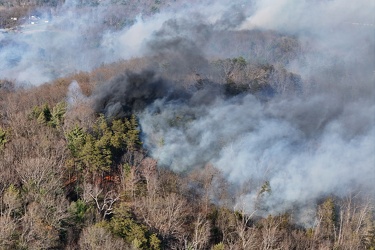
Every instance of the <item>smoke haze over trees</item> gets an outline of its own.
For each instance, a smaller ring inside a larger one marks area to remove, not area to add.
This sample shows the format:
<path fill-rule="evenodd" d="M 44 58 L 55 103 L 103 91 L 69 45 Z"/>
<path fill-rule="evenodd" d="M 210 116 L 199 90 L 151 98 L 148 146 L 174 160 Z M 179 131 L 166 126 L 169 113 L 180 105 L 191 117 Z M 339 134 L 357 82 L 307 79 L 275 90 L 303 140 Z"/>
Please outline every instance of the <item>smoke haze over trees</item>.
<path fill-rule="evenodd" d="M 373 199 L 375 194 L 375 71 L 374 4 L 364 0 L 300 1 L 295 0 L 219 1 L 69 1 L 47 2 L 0 2 L 1 24 L 0 43 L 0 198 L 0 248 L 11 249 L 65 248 L 70 249 L 166 249 L 332 249 L 344 247 L 352 249 L 373 249 L 375 240 Z"/>

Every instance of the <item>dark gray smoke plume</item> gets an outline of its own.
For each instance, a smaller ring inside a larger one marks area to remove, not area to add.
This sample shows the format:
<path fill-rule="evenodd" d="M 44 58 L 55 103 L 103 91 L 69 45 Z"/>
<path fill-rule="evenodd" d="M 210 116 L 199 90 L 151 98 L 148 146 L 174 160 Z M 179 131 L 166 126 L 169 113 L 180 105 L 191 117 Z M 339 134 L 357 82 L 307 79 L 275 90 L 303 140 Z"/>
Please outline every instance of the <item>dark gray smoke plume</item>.
<path fill-rule="evenodd" d="M 166 101 L 176 100 L 185 98 L 187 94 L 183 89 L 174 86 L 169 82 L 164 80 L 159 77 L 155 76 L 155 73 L 151 71 L 144 71 L 140 73 L 134 73 L 128 72 L 118 76 L 113 79 L 107 84 L 103 85 L 97 90 L 97 94 L 95 96 L 95 103 L 94 110 L 100 113 L 104 113 L 107 118 L 116 118 L 129 116 L 134 113 L 137 113 L 141 111 L 158 99 L 163 99 Z"/>
<path fill-rule="evenodd" d="M 184 105 L 190 107 L 197 107 L 211 105 L 217 99 L 225 94 L 223 86 L 209 82 L 198 82 L 188 88 L 182 86 L 169 80 L 158 77 L 154 71 L 150 70 L 146 70 L 139 73 L 127 72 L 115 77 L 106 84 L 101 85 L 96 91 L 93 97 L 94 101 L 94 110 L 98 113 L 103 113 L 108 119 L 128 117 L 132 114 L 138 114 L 143 112 L 146 108 L 150 108 L 154 103 L 162 101 L 167 105 Z M 160 107 L 153 110 L 154 113 L 159 113 L 164 108 Z"/>

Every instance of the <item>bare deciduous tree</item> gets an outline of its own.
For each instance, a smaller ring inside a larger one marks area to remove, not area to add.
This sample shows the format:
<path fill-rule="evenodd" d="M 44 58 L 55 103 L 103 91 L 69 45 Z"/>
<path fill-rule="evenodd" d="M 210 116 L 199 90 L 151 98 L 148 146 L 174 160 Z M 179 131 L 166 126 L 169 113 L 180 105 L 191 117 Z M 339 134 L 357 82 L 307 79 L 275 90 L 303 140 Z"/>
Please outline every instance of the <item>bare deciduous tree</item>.
<path fill-rule="evenodd" d="M 133 249 L 127 246 L 123 240 L 113 237 L 110 232 L 109 232 L 104 228 L 97 225 L 93 225 L 84 229 L 81 234 L 79 242 L 79 246 L 81 250 L 96 250 L 109 249 L 118 250 Z"/>
<path fill-rule="evenodd" d="M 95 204 L 97 211 L 102 217 L 104 219 L 106 218 L 113 213 L 113 207 L 116 202 L 120 199 L 120 195 L 116 192 L 113 190 L 108 191 L 102 196 L 103 189 L 100 189 L 96 187 L 89 191 L 90 198 L 91 197 L 92 198 L 95 203 Z"/>
<path fill-rule="evenodd" d="M 262 232 L 262 240 L 261 249 L 266 250 L 272 249 L 276 249 L 277 242 L 281 239 L 278 233 L 279 227 L 281 223 L 280 218 L 276 217 L 269 216 L 264 222 L 262 225 L 263 225 Z"/>
<path fill-rule="evenodd" d="M 136 209 L 135 211 L 138 217 L 142 219 L 142 221 L 152 229 L 156 231 L 164 240 L 171 239 L 175 239 L 181 242 L 183 240 L 183 236 L 185 232 L 184 226 L 187 221 L 187 216 L 189 213 L 189 207 L 185 199 L 177 194 L 173 193 L 169 193 L 165 197 L 157 195 L 143 197 L 140 201 L 136 203 Z"/>
<path fill-rule="evenodd" d="M 190 246 L 193 250 L 206 249 L 209 242 L 210 236 L 210 230 L 211 226 L 209 221 L 202 214 L 198 214 L 198 215 L 194 223 L 194 228 L 193 235 Z"/>
<path fill-rule="evenodd" d="M 17 237 L 17 223 L 8 215 L 1 215 L 0 218 L 0 248 L 3 249 L 13 249 L 15 244 L 15 240 Z"/>
<path fill-rule="evenodd" d="M 334 245 L 338 248 L 354 250 L 359 249 L 365 249 L 367 241 L 366 243 L 367 238 L 371 233 L 374 229 L 373 221 L 371 213 L 374 207 L 370 199 L 361 200 L 354 196 L 350 195 L 339 204 L 338 227 L 335 234 L 335 241 Z"/>

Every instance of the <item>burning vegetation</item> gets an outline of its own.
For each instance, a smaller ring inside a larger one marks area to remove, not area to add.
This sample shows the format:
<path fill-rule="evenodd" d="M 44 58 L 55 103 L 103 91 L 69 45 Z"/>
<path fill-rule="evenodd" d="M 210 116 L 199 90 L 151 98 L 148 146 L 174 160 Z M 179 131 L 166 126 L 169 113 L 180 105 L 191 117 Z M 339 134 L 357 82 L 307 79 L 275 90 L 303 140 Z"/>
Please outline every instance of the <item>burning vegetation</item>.
<path fill-rule="evenodd" d="M 375 135 L 374 48 L 373 25 L 351 25 L 355 23 L 369 23 L 374 11 L 365 0 L 303 1 L 286 0 L 273 3 L 266 1 L 74 1 L 14 2 L 0 3 L 0 103 L 0 249 L 244 249 L 375 249 L 374 195 Z M 48 22 L 26 23 L 31 16 Z"/>

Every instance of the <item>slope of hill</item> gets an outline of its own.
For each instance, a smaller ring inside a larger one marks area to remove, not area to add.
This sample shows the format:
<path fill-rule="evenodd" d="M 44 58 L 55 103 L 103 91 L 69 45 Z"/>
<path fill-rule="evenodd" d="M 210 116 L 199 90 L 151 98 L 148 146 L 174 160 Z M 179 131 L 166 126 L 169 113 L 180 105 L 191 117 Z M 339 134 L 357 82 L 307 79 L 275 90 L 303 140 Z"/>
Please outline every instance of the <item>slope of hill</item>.
<path fill-rule="evenodd" d="M 375 130 L 374 41 L 372 26 L 347 26 L 348 22 L 367 22 L 373 15 L 373 6 L 362 8 L 366 1 L 282 1 L 272 4 L 267 1 L 144 1 L 84 1 L 8 3 L 14 10 L 21 5 L 40 22 L 25 24 L 15 32 L 6 31 L 0 35 L 0 249 L 325 249 L 371 249 L 375 248 L 374 199 Z"/>

